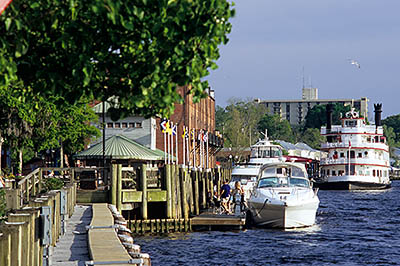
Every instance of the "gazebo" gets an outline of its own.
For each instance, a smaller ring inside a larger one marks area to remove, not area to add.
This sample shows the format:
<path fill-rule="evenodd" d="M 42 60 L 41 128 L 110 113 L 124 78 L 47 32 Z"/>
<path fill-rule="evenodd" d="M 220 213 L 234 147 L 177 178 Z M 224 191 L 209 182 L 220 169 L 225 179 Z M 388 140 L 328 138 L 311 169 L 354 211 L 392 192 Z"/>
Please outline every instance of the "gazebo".
<path fill-rule="evenodd" d="M 114 135 L 105 140 L 105 151 L 106 167 L 111 163 L 120 163 L 126 166 L 132 166 L 132 164 L 147 162 L 151 163 L 164 161 L 165 152 L 158 150 L 152 150 L 136 142 L 121 135 Z M 84 166 L 102 166 L 103 154 L 103 143 L 100 142 L 72 157 L 76 160 L 81 160 Z"/>
<path fill-rule="evenodd" d="M 112 165 L 119 164 L 126 169 L 128 169 L 134 175 L 129 177 L 132 179 L 136 179 L 136 171 L 144 162 L 148 167 L 148 171 L 157 172 L 159 167 L 164 163 L 165 155 L 164 151 L 150 149 L 122 135 L 114 135 L 105 140 L 105 152 L 104 156 L 105 162 L 105 168 L 97 168 L 103 166 L 103 142 L 98 143 L 83 151 L 73 156 L 76 164 L 81 171 L 76 171 L 81 173 L 79 176 L 81 188 L 93 188 L 97 187 L 97 181 L 94 187 L 92 182 L 95 180 L 103 180 L 107 185 Z M 91 171 L 87 171 L 90 169 L 94 169 Z M 86 179 L 89 182 L 85 182 Z"/>

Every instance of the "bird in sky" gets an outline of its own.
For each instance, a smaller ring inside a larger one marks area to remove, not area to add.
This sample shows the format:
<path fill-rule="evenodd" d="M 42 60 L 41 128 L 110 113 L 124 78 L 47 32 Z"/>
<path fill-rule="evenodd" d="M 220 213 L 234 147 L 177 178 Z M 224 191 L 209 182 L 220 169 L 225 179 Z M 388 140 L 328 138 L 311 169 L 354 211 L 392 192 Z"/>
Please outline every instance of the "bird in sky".
<path fill-rule="evenodd" d="M 358 68 L 360 68 L 360 64 L 355 60 L 351 59 L 348 59 L 352 65 L 354 65 Z"/>

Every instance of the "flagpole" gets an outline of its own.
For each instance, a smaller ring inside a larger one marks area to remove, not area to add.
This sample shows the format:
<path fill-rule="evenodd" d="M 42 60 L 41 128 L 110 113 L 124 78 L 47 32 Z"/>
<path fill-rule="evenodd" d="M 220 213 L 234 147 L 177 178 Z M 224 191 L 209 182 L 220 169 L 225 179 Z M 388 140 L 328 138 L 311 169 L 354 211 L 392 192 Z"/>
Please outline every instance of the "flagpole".
<path fill-rule="evenodd" d="M 186 139 L 186 141 L 185 139 L 187 146 L 186 144 L 187 159 L 188 167 L 190 164 L 190 160 L 189 145 L 189 134 L 190 136 L 188 129 L 188 127 L 186 127 L 186 128 L 188 135 Z"/>
<path fill-rule="evenodd" d="M 170 164 L 170 138 L 169 125 L 169 121 L 168 124 L 168 128 L 167 126 L 168 133 L 167 131 L 168 137 L 168 164 Z"/>
<path fill-rule="evenodd" d="M 182 152 L 183 162 L 183 166 L 185 166 L 186 160 L 185 162 L 186 148 L 186 144 L 185 146 L 186 139 L 186 135 L 185 126 L 183 126 L 183 137 L 182 135 L 183 141 L 183 148 Z"/>
<path fill-rule="evenodd" d="M 350 166 L 351 168 L 350 160 L 351 154 L 350 156 L 351 143 L 349 139 L 349 144 L 348 159 L 348 175 L 351 175 L 351 173 Z"/>
<path fill-rule="evenodd" d="M 196 156 L 195 145 L 195 141 L 196 137 L 195 134 L 195 130 L 193 129 L 192 128 L 193 132 L 192 130 L 193 134 L 192 136 L 193 140 L 193 167 L 196 168 Z"/>
<path fill-rule="evenodd" d="M 167 145 L 166 134 L 165 129 L 163 133 L 164 135 L 164 159 L 166 165 L 167 163 Z"/>
<path fill-rule="evenodd" d="M 209 169 L 209 143 L 208 145 L 209 141 L 208 142 L 209 135 L 207 131 L 206 147 L 207 157 L 207 169 Z"/>
<path fill-rule="evenodd" d="M 173 128 L 174 126 L 172 121 L 171 124 L 171 136 L 170 134 L 171 140 L 171 163 L 174 164 L 174 143 L 173 132 Z"/>
<path fill-rule="evenodd" d="M 176 151 L 176 164 L 177 166 L 179 162 L 178 145 L 178 124 L 176 124 L 175 127 L 175 135 Z"/>

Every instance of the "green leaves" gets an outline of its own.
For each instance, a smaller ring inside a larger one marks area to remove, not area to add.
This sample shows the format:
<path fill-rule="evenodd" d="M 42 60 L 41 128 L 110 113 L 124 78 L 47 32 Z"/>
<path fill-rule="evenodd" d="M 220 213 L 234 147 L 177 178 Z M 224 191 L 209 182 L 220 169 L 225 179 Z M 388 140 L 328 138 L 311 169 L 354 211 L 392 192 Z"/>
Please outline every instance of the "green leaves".
<path fill-rule="evenodd" d="M 124 107 L 140 115 L 149 116 L 159 115 L 168 116 L 172 113 L 175 102 L 179 102 L 180 97 L 174 88 L 178 86 L 191 84 L 193 88 L 194 98 L 198 99 L 204 95 L 203 90 L 208 86 L 203 79 L 209 74 L 208 69 L 215 69 L 219 54 L 218 45 L 228 42 L 227 35 L 231 29 L 229 19 L 234 13 L 228 1 L 224 0 L 160 1 L 136 0 L 129 1 L 115 0 L 67 0 L 38 0 L 27 4 L 22 1 L 13 1 L 10 8 L 0 17 L 0 43 L 1 47 L 0 58 L 0 86 L 9 86 L 13 80 L 17 79 L 35 92 L 45 95 L 57 95 L 73 103 L 77 101 L 84 95 L 94 95 L 99 99 L 119 96 Z"/>

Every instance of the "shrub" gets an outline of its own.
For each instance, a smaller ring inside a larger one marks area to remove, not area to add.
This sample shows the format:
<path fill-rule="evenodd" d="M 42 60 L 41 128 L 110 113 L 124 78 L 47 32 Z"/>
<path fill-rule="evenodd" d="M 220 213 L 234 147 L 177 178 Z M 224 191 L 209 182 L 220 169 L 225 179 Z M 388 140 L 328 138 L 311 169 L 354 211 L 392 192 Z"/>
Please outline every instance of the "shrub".
<path fill-rule="evenodd" d="M 45 191 L 56 190 L 60 189 L 64 186 L 64 182 L 62 180 L 58 178 L 51 177 L 46 179 L 45 178 L 44 185 L 44 189 Z"/>

